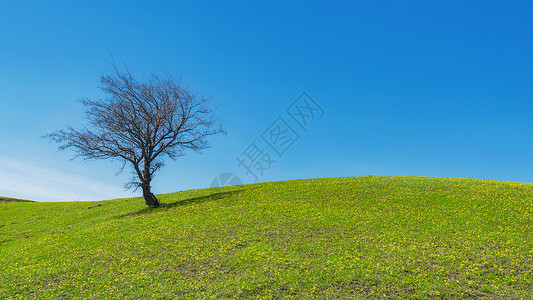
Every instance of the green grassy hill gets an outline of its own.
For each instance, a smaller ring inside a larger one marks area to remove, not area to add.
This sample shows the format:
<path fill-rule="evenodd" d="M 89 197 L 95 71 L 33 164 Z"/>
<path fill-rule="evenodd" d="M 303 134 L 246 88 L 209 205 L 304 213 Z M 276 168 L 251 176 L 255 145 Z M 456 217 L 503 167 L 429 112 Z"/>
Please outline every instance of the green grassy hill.
<path fill-rule="evenodd" d="M 164 207 L 148 210 L 140 198 L 74 203 L 0 203 L 0 298 L 116 298 L 137 299 L 153 297 L 157 299 L 186 298 L 337 298 L 373 299 L 400 298 L 414 299 L 441 298 L 533 299 L 533 184 L 468 179 L 413 177 L 360 177 L 300 180 L 188 191 L 160 196 Z"/>
<path fill-rule="evenodd" d="M 4 197 L 0 196 L 0 203 L 3 202 L 34 202 L 30 200 L 19 199 L 6 197 Z"/>

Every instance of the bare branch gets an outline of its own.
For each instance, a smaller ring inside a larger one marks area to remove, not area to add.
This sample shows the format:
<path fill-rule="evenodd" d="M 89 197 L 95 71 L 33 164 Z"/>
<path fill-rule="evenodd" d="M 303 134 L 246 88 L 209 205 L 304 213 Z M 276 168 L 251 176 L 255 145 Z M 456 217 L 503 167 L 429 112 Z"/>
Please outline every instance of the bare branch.
<path fill-rule="evenodd" d="M 45 136 L 50 140 L 60 144 L 59 150 L 71 149 L 75 152 L 75 158 L 80 157 L 86 160 L 99 159 L 120 159 L 123 164 L 119 172 L 123 170 L 126 164 L 131 164 L 136 178 L 127 184 L 128 188 L 143 187 L 143 195 L 148 205 L 159 205 L 158 201 L 150 191 L 150 184 L 155 174 L 164 164 L 164 157 L 174 159 L 185 154 L 185 150 L 189 149 L 198 152 L 209 147 L 207 137 L 224 132 L 217 119 L 212 116 L 216 108 L 209 107 L 210 100 L 188 89 L 181 80 L 170 76 L 161 78 L 154 74 L 150 74 L 138 81 L 126 67 L 123 72 L 113 65 L 114 73 L 101 76 L 101 89 L 106 95 L 105 99 L 93 100 L 84 98 L 80 100 L 89 125 L 81 131 L 68 126 Z"/>

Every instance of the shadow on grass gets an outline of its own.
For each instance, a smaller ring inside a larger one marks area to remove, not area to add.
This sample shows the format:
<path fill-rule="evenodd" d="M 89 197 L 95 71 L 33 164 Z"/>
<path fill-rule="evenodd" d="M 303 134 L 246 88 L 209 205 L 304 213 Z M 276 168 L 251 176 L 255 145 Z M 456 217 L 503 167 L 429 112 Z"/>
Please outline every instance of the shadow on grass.
<path fill-rule="evenodd" d="M 246 188 L 237 188 L 232 190 L 222 192 L 206 194 L 206 195 L 189 198 L 170 203 L 163 203 L 158 207 L 149 207 L 142 209 L 138 211 L 127 213 L 116 217 L 121 218 L 131 216 L 137 216 L 172 208 L 180 206 L 203 203 L 203 202 L 214 201 L 223 199 L 231 197 L 239 194 L 246 190 Z"/>

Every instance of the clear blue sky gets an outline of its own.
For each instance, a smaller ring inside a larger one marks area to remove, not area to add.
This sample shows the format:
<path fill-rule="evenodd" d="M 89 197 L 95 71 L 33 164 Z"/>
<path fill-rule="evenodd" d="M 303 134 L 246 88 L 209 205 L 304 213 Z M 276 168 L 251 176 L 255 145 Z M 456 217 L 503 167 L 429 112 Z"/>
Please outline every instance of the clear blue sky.
<path fill-rule="evenodd" d="M 68 125 L 83 126 L 80 105 L 75 101 L 81 97 L 98 98 L 103 96 L 98 88 L 100 75 L 110 72 L 110 53 L 118 63 L 125 62 L 137 75 L 147 71 L 181 75 L 191 88 L 220 103 L 219 111 L 229 135 L 212 138 L 212 147 L 200 155 L 193 153 L 168 163 L 152 182 L 155 194 L 209 186 L 214 176 L 226 172 L 236 173 L 246 184 L 255 181 L 236 160 L 253 142 L 276 160 L 258 181 L 270 181 L 303 178 L 378 175 L 448 176 L 531 182 L 533 174 L 533 4 L 529 1 L 264 1 L 1 1 L 0 11 L 0 195 L 45 201 L 96 200 L 133 195 L 121 188 L 130 176 L 129 171 L 115 177 L 119 162 L 69 160 L 71 153 L 60 151 L 39 136 Z M 260 136 L 279 117 L 301 137 L 279 157 Z M 287 107 L 305 90 L 325 112 L 308 121 L 306 132 L 286 113 Z"/>

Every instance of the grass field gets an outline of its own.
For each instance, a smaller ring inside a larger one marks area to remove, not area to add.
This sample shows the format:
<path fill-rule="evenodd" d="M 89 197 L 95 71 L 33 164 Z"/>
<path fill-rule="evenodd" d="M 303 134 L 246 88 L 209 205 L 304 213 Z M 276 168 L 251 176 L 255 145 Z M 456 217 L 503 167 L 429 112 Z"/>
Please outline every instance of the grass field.
<path fill-rule="evenodd" d="M 62 298 L 107 299 L 111 298 L 142 299 L 202 298 L 385 299 L 469 298 L 476 299 L 533 299 L 533 184 L 467 179 L 415 177 L 359 177 L 300 180 L 188 191 L 158 196 L 165 205 L 156 209 L 147 209 L 140 197 L 99 202 L 61 203 L 0 203 L 0 298 Z"/>
<path fill-rule="evenodd" d="M 28 200 L 13 198 L 5 197 L 1 197 L 0 195 L 0 202 L 33 202 L 29 200 Z"/>

